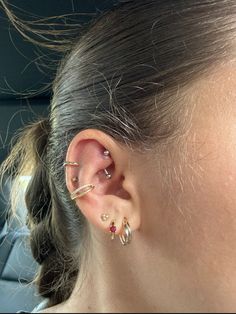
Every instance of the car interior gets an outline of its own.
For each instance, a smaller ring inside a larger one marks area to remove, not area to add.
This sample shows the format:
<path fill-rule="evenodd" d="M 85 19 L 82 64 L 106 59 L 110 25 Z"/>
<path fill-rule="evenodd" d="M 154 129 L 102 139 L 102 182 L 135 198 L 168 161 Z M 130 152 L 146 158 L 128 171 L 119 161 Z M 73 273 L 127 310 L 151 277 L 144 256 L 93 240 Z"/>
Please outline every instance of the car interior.
<path fill-rule="evenodd" d="M 0 59 L 0 163 L 5 159 L 10 150 L 13 137 L 27 124 L 41 117 L 47 116 L 51 95 L 51 90 L 46 88 L 52 81 L 56 71 L 44 64 L 39 65 L 40 55 L 48 56 L 52 52 L 39 48 L 28 41 L 16 30 L 7 17 L 4 11 L 0 6 L 0 36 L 1 40 Z M 12 215 L 10 204 L 11 183 L 7 175 L 3 180 L 0 191 L 0 313 L 13 313 L 19 311 L 30 311 L 44 299 L 39 294 L 33 281 L 36 275 L 39 266 L 32 256 L 29 244 L 29 231 L 26 225 L 26 216 L 27 212 L 24 197 L 24 193 L 28 178 L 23 176 L 19 188 L 19 200 L 16 213 Z M 72 0 L 56 0 L 44 1 L 12 0 L 7 2 L 13 12 L 23 19 L 27 16 L 42 18 L 67 14 L 75 14 L 82 27 L 93 18 L 113 6 L 118 1 Z M 60 60 L 61 55 L 53 54 L 54 60 Z"/>

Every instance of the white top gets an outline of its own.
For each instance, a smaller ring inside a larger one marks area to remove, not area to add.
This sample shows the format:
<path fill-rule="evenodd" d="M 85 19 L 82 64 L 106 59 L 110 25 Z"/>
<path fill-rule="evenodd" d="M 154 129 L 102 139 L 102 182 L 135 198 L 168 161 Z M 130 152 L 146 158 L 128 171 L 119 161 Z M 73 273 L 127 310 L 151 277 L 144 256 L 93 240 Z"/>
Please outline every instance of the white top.
<path fill-rule="evenodd" d="M 47 307 L 48 299 L 46 299 L 44 300 L 33 309 L 31 313 L 36 313 L 41 310 L 45 309 Z"/>

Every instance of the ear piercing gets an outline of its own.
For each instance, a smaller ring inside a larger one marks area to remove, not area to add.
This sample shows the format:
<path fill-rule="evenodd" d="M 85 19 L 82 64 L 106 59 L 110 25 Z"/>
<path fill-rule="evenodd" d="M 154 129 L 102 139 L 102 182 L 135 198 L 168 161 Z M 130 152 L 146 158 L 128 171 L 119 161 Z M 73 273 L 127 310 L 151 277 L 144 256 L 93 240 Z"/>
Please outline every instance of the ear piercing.
<path fill-rule="evenodd" d="M 73 200 L 77 198 L 79 198 L 83 196 L 94 189 L 95 187 L 95 186 L 91 184 L 88 184 L 84 185 L 78 188 L 74 191 L 71 194 L 71 199 Z"/>
<path fill-rule="evenodd" d="M 111 153 L 107 150 L 106 150 L 103 152 L 104 156 L 108 157 L 110 154 Z"/>
<path fill-rule="evenodd" d="M 75 167 L 79 167 L 81 165 L 77 162 L 65 161 L 63 164 L 64 167 L 69 166 Z M 111 175 L 107 170 L 108 169 L 104 169 L 104 172 L 107 179 L 111 179 L 112 176 Z M 108 150 L 104 150 L 103 155 L 107 157 L 110 156 L 110 152 Z M 72 182 L 76 182 L 78 181 L 75 176 L 73 179 L 72 177 Z"/>
<path fill-rule="evenodd" d="M 114 240 L 115 236 L 116 228 L 115 223 L 113 220 L 110 225 L 110 228 L 109 228 L 111 235 L 111 240 Z"/>
<path fill-rule="evenodd" d="M 104 222 L 108 220 L 109 216 L 109 215 L 104 213 L 104 214 L 101 215 L 101 220 Z"/>
<path fill-rule="evenodd" d="M 75 162 L 65 161 L 63 164 L 63 166 L 68 166 L 79 167 L 80 166 L 79 163 Z"/>
<path fill-rule="evenodd" d="M 107 179 L 111 179 L 112 175 L 106 170 L 108 169 L 104 169 L 104 173 L 105 173 Z M 110 152 L 107 150 L 106 149 L 103 153 L 104 156 L 106 157 L 110 156 Z"/>
<path fill-rule="evenodd" d="M 104 169 L 104 173 L 105 173 L 107 179 L 111 179 L 112 175 L 106 170 L 108 169 Z"/>
<path fill-rule="evenodd" d="M 123 222 L 123 228 L 122 233 L 119 237 L 122 244 L 124 246 L 130 243 L 132 239 L 132 232 L 130 226 L 126 217 L 124 217 Z M 115 225 L 115 221 L 113 219 L 111 223 L 110 222 L 109 230 L 111 234 L 111 240 L 114 240 L 116 231 L 117 229 Z M 103 215 L 108 216 L 107 214 L 103 214 L 102 213 L 101 218 Z"/>
<path fill-rule="evenodd" d="M 123 224 L 123 231 L 122 235 L 119 236 L 120 240 L 122 244 L 122 245 L 126 245 L 130 243 L 132 239 L 132 232 L 130 226 L 126 217 L 124 217 Z"/>
<path fill-rule="evenodd" d="M 79 198 L 83 196 L 94 189 L 95 187 L 94 185 L 90 184 L 86 184 L 76 189 L 76 190 L 71 193 L 71 199 L 73 200 L 77 198 L 77 197 Z M 75 167 L 80 167 L 80 164 L 77 162 L 65 161 L 63 164 L 64 167 L 70 166 Z M 104 173 L 105 173 L 107 179 L 111 179 L 112 176 L 111 175 L 107 170 L 108 169 L 104 169 Z M 104 150 L 103 154 L 107 157 L 111 154 L 110 153 L 108 150 Z M 78 177 L 74 177 L 70 180 L 74 183 L 78 182 Z M 105 217 L 104 215 L 103 219 L 105 219 Z M 107 220 L 108 218 L 108 217 L 106 218 Z"/>

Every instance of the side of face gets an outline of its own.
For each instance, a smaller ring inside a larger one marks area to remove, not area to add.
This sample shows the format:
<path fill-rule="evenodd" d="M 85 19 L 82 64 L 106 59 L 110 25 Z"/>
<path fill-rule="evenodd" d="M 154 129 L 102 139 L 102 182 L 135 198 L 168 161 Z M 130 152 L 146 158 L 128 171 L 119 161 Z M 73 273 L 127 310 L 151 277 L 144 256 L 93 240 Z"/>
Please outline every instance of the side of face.
<path fill-rule="evenodd" d="M 220 297 L 223 292 L 233 299 L 236 289 L 236 66 L 234 62 L 218 68 L 211 77 L 198 81 L 193 88 L 195 107 L 190 128 L 181 146 L 170 151 L 168 158 L 159 162 L 150 164 L 149 176 L 142 174 L 144 184 L 147 188 L 143 190 L 144 207 L 146 211 L 142 218 L 143 226 L 149 226 L 148 233 L 153 244 L 166 259 L 174 261 L 187 275 L 192 282 L 198 282 L 198 286 L 209 296 L 217 293 Z"/>

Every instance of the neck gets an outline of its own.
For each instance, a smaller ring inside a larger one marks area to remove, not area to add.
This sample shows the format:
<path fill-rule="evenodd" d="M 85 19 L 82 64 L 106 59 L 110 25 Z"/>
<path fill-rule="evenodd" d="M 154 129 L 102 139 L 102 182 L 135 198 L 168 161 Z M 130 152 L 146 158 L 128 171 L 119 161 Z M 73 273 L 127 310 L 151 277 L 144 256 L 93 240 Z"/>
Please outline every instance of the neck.
<path fill-rule="evenodd" d="M 148 247 L 143 244 L 136 233 L 131 244 L 123 247 L 117 238 L 113 241 L 98 241 L 97 249 L 92 248 L 93 253 L 80 270 L 76 285 L 71 296 L 64 304 L 65 310 L 71 312 L 81 312 L 85 313 L 104 312 L 122 312 L 126 313 L 131 312 L 172 312 L 188 310 L 200 310 L 197 302 L 198 296 L 192 287 L 191 278 L 192 267 L 182 269 L 175 263 L 168 260 L 153 250 L 157 246 L 154 244 Z"/>

